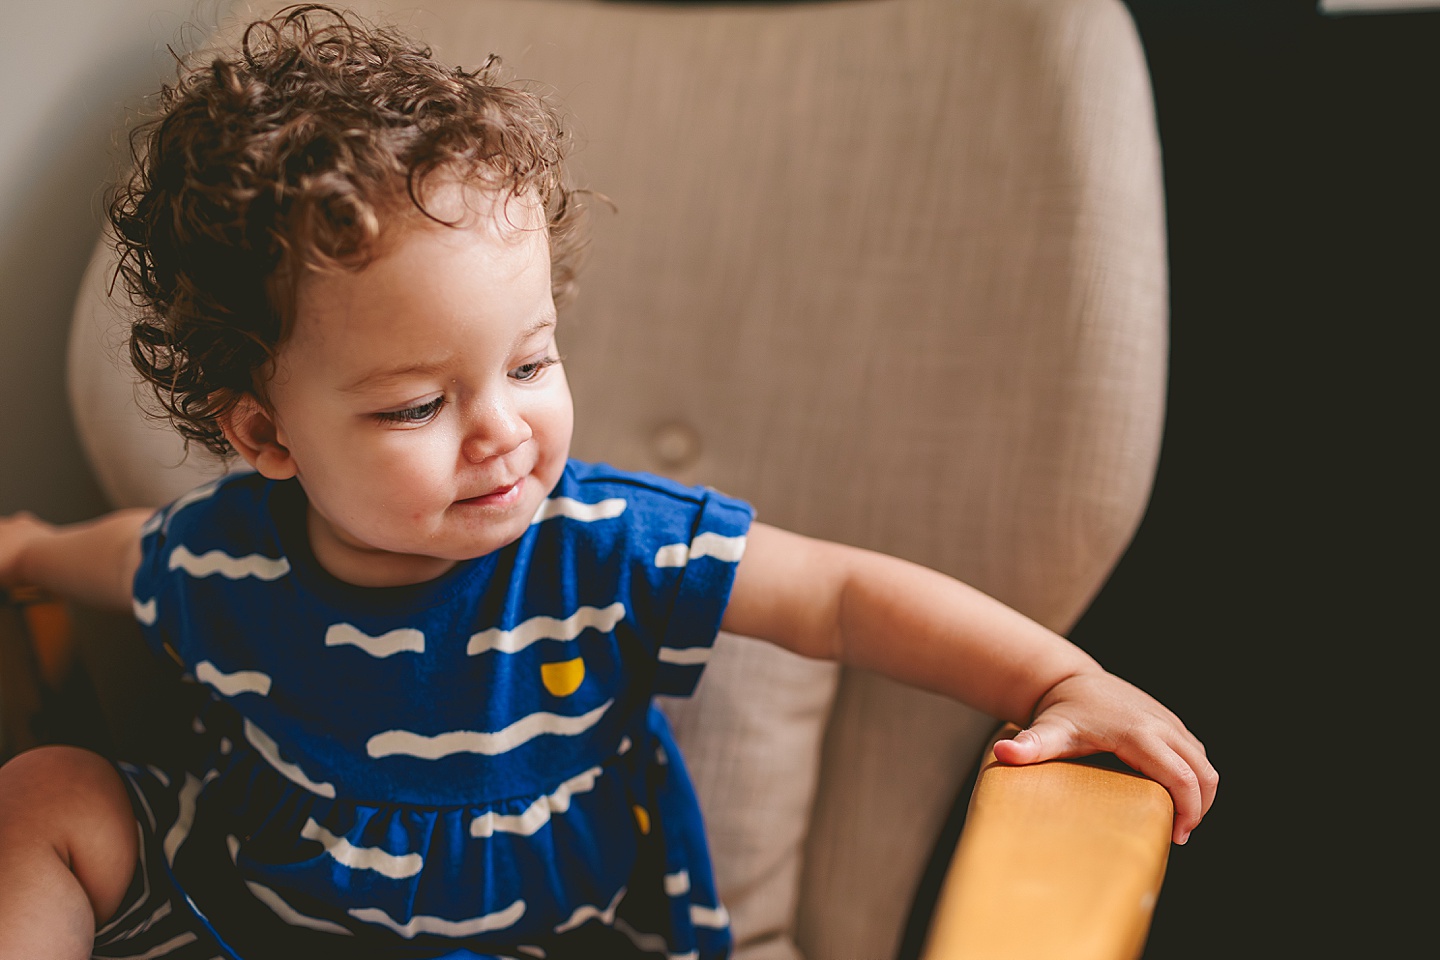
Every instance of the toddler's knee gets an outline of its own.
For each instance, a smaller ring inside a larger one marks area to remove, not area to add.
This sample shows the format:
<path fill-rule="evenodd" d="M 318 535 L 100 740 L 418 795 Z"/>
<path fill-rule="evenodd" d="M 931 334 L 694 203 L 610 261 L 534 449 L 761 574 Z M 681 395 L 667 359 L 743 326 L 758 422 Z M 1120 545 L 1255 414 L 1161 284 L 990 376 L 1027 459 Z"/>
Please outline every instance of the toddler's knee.
<path fill-rule="evenodd" d="M 123 822 L 127 831 L 133 830 L 133 818 L 128 795 L 118 773 L 109 761 L 87 750 L 67 745 L 53 745 L 34 748 L 16 756 L 0 767 L 0 833 L 32 831 L 44 823 L 63 823 L 76 829 L 110 831 Z"/>
<path fill-rule="evenodd" d="M 88 899 L 97 923 L 109 917 L 120 903 L 136 866 L 139 843 L 136 824 L 128 793 L 118 771 L 107 760 L 85 749 L 57 745 L 36 748 L 14 757 L 0 768 L 0 845 L 7 867 L 26 863 L 33 872 L 55 857 L 76 878 Z"/>

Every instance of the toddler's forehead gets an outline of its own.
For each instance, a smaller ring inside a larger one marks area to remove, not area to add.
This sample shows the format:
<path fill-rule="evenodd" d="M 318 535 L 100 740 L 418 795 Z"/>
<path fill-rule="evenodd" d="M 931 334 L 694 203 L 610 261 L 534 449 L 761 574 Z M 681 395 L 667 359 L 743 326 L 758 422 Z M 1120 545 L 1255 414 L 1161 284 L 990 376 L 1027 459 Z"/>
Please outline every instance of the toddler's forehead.
<path fill-rule="evenodd" d="M 399 251 L 418 237 L 463 243 L 470 235 L 479 234 L 500 248 L 514 250 L 531 247 L 538 253 L 549 255 L 548 220 L 540 199 L 532 192 L 515 193 L 488 188 L 483 185 L 453 183 L 418 199 L 425 204 L 421 209 L 412 204 L 382 220 L 378 243 L 361 273 L 377 262 L 397 255 Z"/>
<path fill-rule="evenodd" d="M 375 263 L 392 257 L 420 232 L 432 232 L 443 237 L 447 231 L 482 232 L 506 244 L 522 246 L 536 242 L 549 255 L 548 215 L 535 191 L 516 192 L 498 189 L 473 180 L 462 182 L 453 177 L 431 185 L 412 200 L 408 193 L 385 206 L 379 216 L 378 229 L 361 262 L 345 266 L 329 265 L 321 267 L 300 266 L 276 274 L 276 294 L 289 290 L 282 308 L 289 316 L 291 331 L 305 313 L 305 302 L 316 287 L 327 287 L 370 269 Z"/>
<path fill-rule="evenodd" d="M 464 177 L 441 171 L 417 185 L 413 198 L 407 193 L 407 203 L 393 212 L 391 222 L 395 228 L 402 231 L 420 225 L 442 223 L 464 228 L 491 228 L 503 237 L 520 231 L 544 230 L 547 223 L 546 211 L 538 194 L 534 189 L 518 190 L 494 186 L 475 176 Z"/>
<path fill-rule="evenodd" d="M 426 307 L 478 297 L 482 299 L 519 283 L 525 291 L 542 284 L 547 300 L 550 295 L 550 246 L 545 211 L 534 194 L 507 194 L 478 187 L 451 186 L 423 211 L 413 208 L 382 221 L 380 232 L 363 263 L 344 268 L 320 268 L 303 272 L 294 283 L 286 341 L 343 336 L 357 310 L 371 316 L 373 305 L 384 304 L 412 315 L 422 315 Z M 466 286 L 466 277 L 484 277 L 482 291 Z"/>

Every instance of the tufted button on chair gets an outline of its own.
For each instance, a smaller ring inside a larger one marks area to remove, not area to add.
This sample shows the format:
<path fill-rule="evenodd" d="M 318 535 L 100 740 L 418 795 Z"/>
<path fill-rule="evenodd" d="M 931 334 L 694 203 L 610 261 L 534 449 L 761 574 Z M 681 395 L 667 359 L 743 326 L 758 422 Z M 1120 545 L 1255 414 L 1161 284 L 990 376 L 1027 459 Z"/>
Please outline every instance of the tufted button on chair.
<path fill-rule="evenodd" d="M 1146 65 L 1121 0 L 838 0 L 822 3 L 676 4 L 587 0 L 359 0 L 356 10 L 422 32 L 445 62 L 473 65 L 498 52 L 512 75 L 544 81 L 574 117 L 576 179 L 614 201 L 594 209 L 592 256 L 561 333 L 577 407 L 575 454 L 711 485 L 754 502 L 762 519 L 797 531 L 900 555 L 960 577 L 1064 633 L 1106 580 L 1144 511 L 1160 443 L 1166 355 L 1166 277 L 1159 158 Z M 887 960 L 897 955 L 931 849 L 997 722 L 954 703 L 854 670 L 802 659 L 743 637 L 723 636 L 695 699 L 666 703 L 700 791 L 741 960 Z M 1139 954 L 1168 850 L 1168 800 L 1157 786 L 1126 774 L 1061 763 L 1014 771 L 987 764 L 927 948 L 930 956 L 1124 957 Z M 71 348 L 71 394 L 80 431 L 98 479 L 116 506 L 163 503 L 222 469 L 139 416 L 120 347 L 126 304 L 105 296 L 113 263 L 102 241 L 78 299 Z M 121 739 L 141 706 L 111 643 L 98 644 L 92 620 L 80 646 Z"/>

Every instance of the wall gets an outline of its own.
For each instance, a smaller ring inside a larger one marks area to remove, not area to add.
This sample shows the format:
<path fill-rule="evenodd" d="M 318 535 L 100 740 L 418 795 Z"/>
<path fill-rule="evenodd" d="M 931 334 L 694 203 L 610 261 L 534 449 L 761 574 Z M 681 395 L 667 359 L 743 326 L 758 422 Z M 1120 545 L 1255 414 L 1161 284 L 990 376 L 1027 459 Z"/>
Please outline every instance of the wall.
<path fill-rule="evenodd" d="M 1408 886 L 1420 836 L 1428 832 L 1428 794 L 1415 786 L 1429 755 L 1428 685 L 1436 633 L 1430 601 L 1434 563 L 1425 530 L 1434 471 L 1417 463 L 1434 441 L 1432 328 L 1436 323 L 1437 119 L 1440 114 L 1440 13 L 1323 18 L 1307 0 L 1130 0 L 1152 70 L 1166 179 L 1172 283 L 1172 356 L 1166 435 L 1153 500 L 1137 540 L 1073 636 L 1108 666 L 1159 695 L 1204 739 L 1223 777 L 1219 803 L 1188 846 L 1175 849 L 1145 956 L 1151 960 L 1224 957 L 1404 955 L 1425 915 L 1409 907 L 1422 888 Z"/>
<path fill-rule="evenodd" d="M 128 113 L 143 108 L 145 97 L 173 75 L 173 61 L 165 46 L 188 49 L 198 32 L 181 28 L 187 19 L 206 29 L 229 9 L 230 0 L 5 0 L 5 30 L 0 45 L 0 89 L 8 92 L 0 107 L 0 286 L 8 295 L 0 314 L 0 495 L 0 515 L 24 508 L 55 521 L 79 520 L 104 508 L 102 497 L 83 460 L 70 417 L 63 372 L 69 322 L 76 289 L 102 224 L 104 187 L 123 163 L 123 142 L 116 136 Z"/>

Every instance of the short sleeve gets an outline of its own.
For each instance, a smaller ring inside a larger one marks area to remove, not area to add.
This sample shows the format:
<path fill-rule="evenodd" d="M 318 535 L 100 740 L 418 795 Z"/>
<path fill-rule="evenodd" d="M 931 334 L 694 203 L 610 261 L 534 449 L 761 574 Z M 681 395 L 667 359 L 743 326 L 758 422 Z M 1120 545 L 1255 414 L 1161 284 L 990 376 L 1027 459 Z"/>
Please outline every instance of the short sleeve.
<path fill-rule="evenodd" d="M 191 651 L 184 648 L 192 632 L 184 626 L 196 611 L 214 605 L 214 596 L 197 595 L 193 585 L 201 578 L 210 578 L 209 591 L 217 590 L 213 582 L 235 575 L 212 576 L 225 571 L 215 564 L 222 557 L 232 565 L 239 563 L 226 552 L 234 531 L 224 527 L 214 530 L 216 517 L 234 509 L 236 477 L 226 477 L 198 487 L 157 511 L 141 528 L 140 559 L 132 584 L 132 609 L 148 645 L 158 657 L 187 664 L 195 662 Z M 231 523 L 243 528 L 249 521 L 238 513 Z"/>
<path fill-rule="evenodd" d="M 753 511 L 746 503 L 709 490 L 704 492 L 687 538 L 659 545 L 651 561 L 660 572 L 673 571 L 678 577 L 671 615 L 658 641 L 655 693 L 672 696 L 689 696 L 695 689 L 718 634 L 753 517 Z"/>
<path fill-rule="evenodd" d="M 692 694 L 707 662 L 726 609 L 753 518 L 751 505 L 708 487 L 684 485 L 665 477 L 572 460 L 542 516 L 564 516 L 534 553 L 526 579 L 537 596 L 536 610 L 563 621 L 582 607 L 616 617 L 612 635 L 622 657 L 632 659 L 628 668 L 643 678 L 648 693 L 682 697 Z M 549 569 L 569 583 L 563 586 L 542 572 Z"/>
<path fill-rule="evenodd" d="M 157 510 L 141 528 L 140 559 L 132 584 L 132 610 L 147 644 L 155 654 L 161 655 L 168 649 L 174 654 L 164 622 L 169 618 L 161 614 L 172 614 L 177 600 L 171 578 L 166 576 L 168 521 L 173 509 L 172 505 Z"/>

